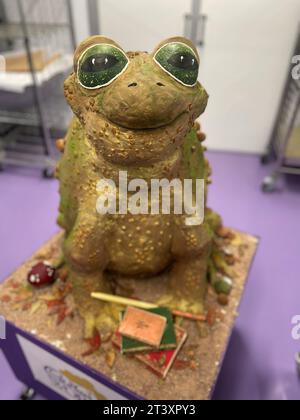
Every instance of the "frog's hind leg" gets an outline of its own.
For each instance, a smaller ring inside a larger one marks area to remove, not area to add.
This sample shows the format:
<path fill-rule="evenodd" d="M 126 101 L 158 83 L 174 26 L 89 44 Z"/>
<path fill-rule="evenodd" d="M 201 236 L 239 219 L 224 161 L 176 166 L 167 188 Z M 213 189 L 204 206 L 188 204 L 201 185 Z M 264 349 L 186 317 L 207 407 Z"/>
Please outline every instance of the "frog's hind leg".
<path fill-rule="evenodd" d="M 204 303 L 207 290 L 207 280 L 208 260 L 209 254 L 206 249 L 203 254 L 196 257 L 197 258 L 184 259 L 177 261 L 174 265 L 171 275 L 170 287 L 171 287 L 175 297 L 176 306 L 184 312 L 188 312 L 198 314 L 204 313 Z"/>
<path fill-rule="evenodd" d="M 176 227 L 173 240 L 173 253 L 175 261 L 172 269 L 170 273 L 169 288 L 169 296 L 161 300 L 159 304 L 164 304 L 174 309 L 178 309 L 185 312 L 200 314 L 204 312 L 204 303 L 208 287 L 207 277 L 209 260 L 212 249 L 212 241 L 213 235 L 208 226 L 205 224 L 200 226 L 190 227 L 184 226 L 180 227 Z"/>

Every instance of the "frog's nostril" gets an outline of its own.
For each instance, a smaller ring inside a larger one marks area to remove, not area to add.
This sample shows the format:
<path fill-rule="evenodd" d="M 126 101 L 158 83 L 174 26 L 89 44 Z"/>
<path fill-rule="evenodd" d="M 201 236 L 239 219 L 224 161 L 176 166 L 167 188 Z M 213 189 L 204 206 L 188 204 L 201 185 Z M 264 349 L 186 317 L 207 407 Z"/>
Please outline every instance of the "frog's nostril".
<path fill-rule="evenodd" d="M 162 83 L 160 82 L 159 82 L 158 81 L 157 86 L 164 87 L 166 86 Z"/>
<path fill-rule="evenodd" d="M 128 85 L 129 89 L 131 87 L 136 87 L 139 85 L 136 83 L 130 83 L 132 84 Z"/>

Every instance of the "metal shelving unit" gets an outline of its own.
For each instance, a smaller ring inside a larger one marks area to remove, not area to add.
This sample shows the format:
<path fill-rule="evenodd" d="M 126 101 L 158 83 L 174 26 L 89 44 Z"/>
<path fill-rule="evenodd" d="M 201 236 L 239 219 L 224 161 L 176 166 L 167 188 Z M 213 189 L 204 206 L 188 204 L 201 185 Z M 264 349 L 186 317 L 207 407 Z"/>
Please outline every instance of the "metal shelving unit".
<path fill-rule="evenodd" d="M 36 37 L 40 35 L 41 31 L 46 35 L 47 34 L 51 35 L 54 31 L 66 29 L 70 26 L 66 24 L 46 24 L 31 23 L 27 24 L 26 23 L 28 35 L 32 38 L 32 37 Z M 18 23 L 4 23 L 6 24 L 1 24 L 0 29 L 0 39 L 9 39 L 11 40 L 23 38 L 24 34 L 22 26 Z"/>
<path fill-rule="evenodd" d="M 287 149 L 296 125 L 298 122 L 300 115 L 300 80 L 293 79 L 292 74 L 294 65 L 291 59 L 287 80 L 282 98 L 269 144 L 267 152 L 262 158 L 262 163 L 265 164 L 275 159 L 277 163 L 275 171 L 269 176 L 264 179 L 262 187 L 265 192 L 271 192 L 275 190 L 278 178 L 283 174 L 291 174 L 300 175 L 300 158 L 293 158 L 287 155 Z M 300 54 L 300 27 L 299 32 L 293 55 L 293 57 Z M 300 150 L 300 138 L 298 149 Z"/>
<path fill-rule="evenodd" d="M 193 41 L 193 43 L 199 47 L 203 47 L 205 43 L 206 28 L 207 20 L 207 15 L 202 14 L 201 12 L 203 4 L 203 0 L 191 0 L 191 12 L 185 15 L 185 22 L 184 35 Z"/>
<path fill-rule="evenodd" d="M 70 110 L 66 109 L 66 105 L 63 97 L 54 95 L 48 98 L 46 102 L 42 105 L 45 118 L 47 126 L 51 129 L 64 129 L 70 121 Z M 38 114 L 35 107 L 29 107 L 21 111 L 0 110 L 0 124 L 9 124 L 25 126 L 40 127 L 41 122 Z"/>
<path fill-rule="evenodd" d="M 0 23 L 0 40 L 8 41 L 14 51 L 21 49 L 25 51 L 29 68 L 29 82 L 23 90 L 19 91 L 0 90 L 0 164 L 2 168 L 7 164 L 30 167 L 42 168 L 44 176 L 51 177 L 55 166 L 56 154 L 53 142 L 56 136 L 63 136 L 70 120 L 71 114 L 63 96 L 63 81 L 66 74 L 71 70 L 73 52 L 76 46 L 72 14 L 71 0 L 2 0 L 7 21 Z M 32 53 L 36 49 L 42 49 L 43 53 L 50 57 L 55 54 L 61 57 L 69 56 L 69 60 L 50 74 L 45 72 L 46 80 L 40 78 L 40 72 L 36 71 Z"/>

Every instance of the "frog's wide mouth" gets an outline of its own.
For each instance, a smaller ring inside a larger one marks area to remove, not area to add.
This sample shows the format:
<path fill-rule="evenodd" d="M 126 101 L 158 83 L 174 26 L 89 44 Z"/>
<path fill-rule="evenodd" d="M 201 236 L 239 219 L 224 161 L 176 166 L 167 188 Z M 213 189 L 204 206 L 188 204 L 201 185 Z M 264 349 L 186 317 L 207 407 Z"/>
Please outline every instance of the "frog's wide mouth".
<path fill-rule="evenodd" d="M 150 132 L 154 133 L 157 132 L 164 131 L 169 128 L 180 126 L 182 124 L 182 120 L 189 118 L 189 114 L 186 110 L 176 117 L 167 121 L 151 125 L 139 126 L 135 126 L 117 121 L 111 119 L 104 115 L 103 116 L 108 124 L 109 124 L 113 127 L 120 129 L 125 132 L 134 132 L 138 133 L 145 132 Z"/>

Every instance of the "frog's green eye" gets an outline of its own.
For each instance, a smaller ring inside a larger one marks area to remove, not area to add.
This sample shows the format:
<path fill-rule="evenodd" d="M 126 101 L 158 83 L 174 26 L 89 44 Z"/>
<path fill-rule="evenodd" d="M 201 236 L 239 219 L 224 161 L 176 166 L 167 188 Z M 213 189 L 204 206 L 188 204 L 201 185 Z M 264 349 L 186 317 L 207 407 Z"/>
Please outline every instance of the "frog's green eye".
<path fill-rule="evenodd" d="M 111 83 L 125 71 L 129 64 L 129 59 L 122 50 L 115 46 L 108 44 L 97 44 L 87 49 L 81 56 L 79 60 L 77 76 L 80 83 L 84 88 L 91 89 L 97 89 L 108 85 Z"/>
<path fill-rule="evenodd" d="M 157 51 L 154 57 L 155 62 L 165 71 L 182 84 L 186 86 L 192 87 L 196 85 L 198 77 L 199 69 L 199 62 L 194 51 L 187 45 L 183 43 L 177 42 L 173 42 L 165 45 Z"/>

